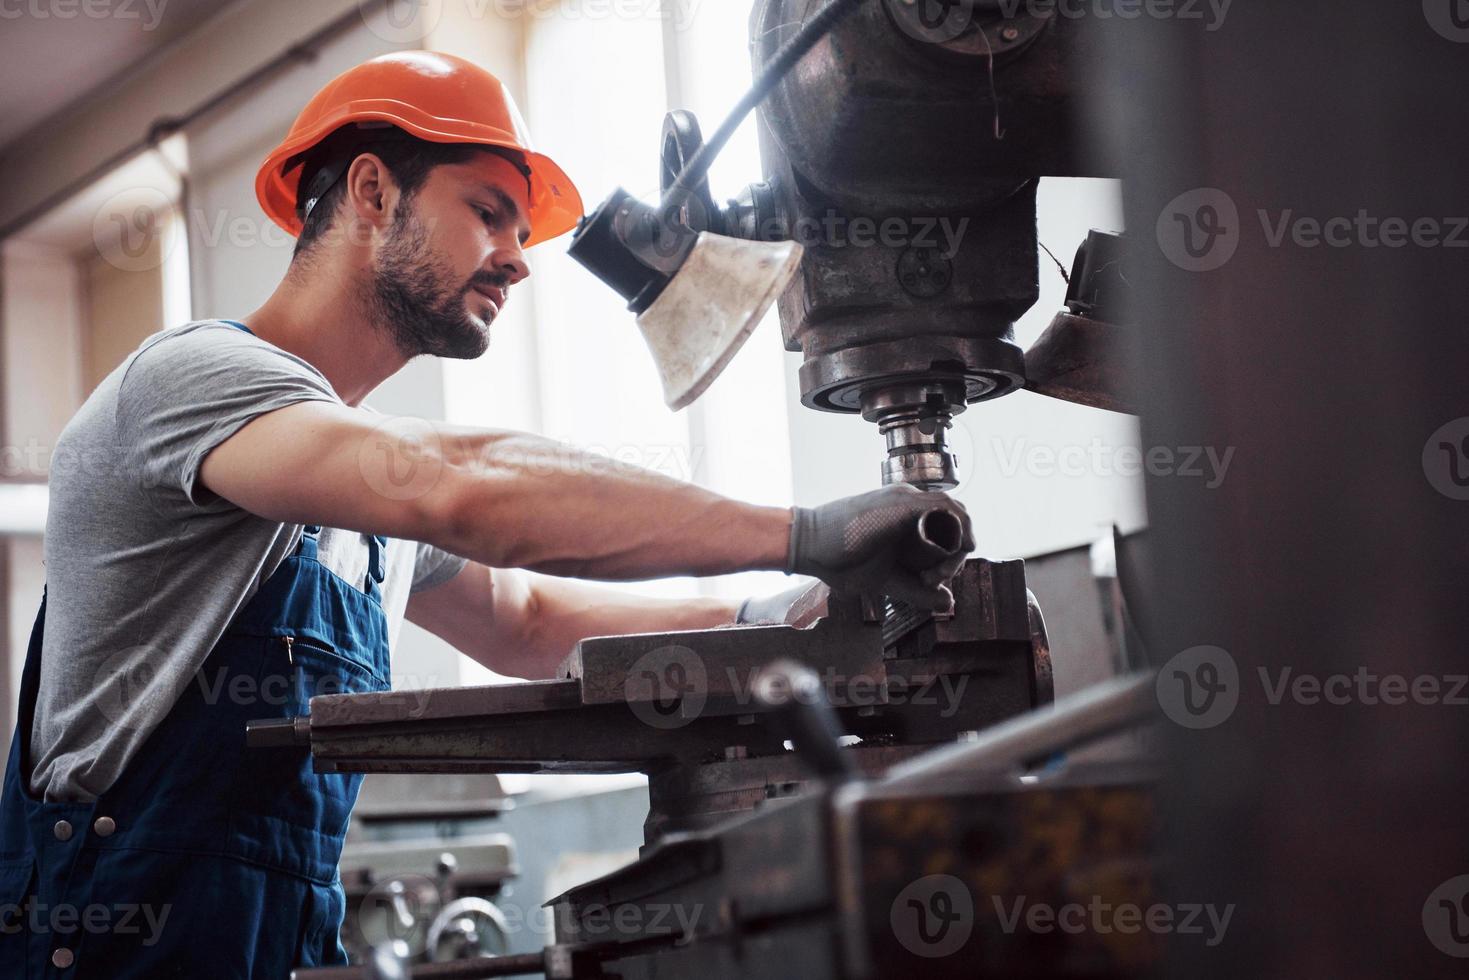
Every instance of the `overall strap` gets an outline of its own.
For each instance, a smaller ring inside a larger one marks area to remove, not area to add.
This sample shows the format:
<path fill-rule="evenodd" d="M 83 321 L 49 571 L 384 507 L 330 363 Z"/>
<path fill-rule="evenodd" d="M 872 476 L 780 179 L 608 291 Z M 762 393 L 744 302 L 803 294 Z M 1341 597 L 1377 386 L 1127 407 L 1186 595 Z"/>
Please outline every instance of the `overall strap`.
<path fill-rule="evenodd" d="M 371 535 L 369 539 L 368 579 L 364 586 L 364 590 L 370 593 L 385 580 L 385 557 L 387 541 L 386 537 L 381 535 Z"/>
<path fill-rule="evenodd" d="M 308 525 L 303 527 L 302 535 L 295 552 L 296 556 L 313 559 L 318 558 L 319 542 L 319 536 L 323 527 L 319 525 Z"/>
<path fill-rule="evenodd" d="M 369 555 L 367 575 L 362 585 L 362 591 L 377 597 L 380 593 L 380 587 L 385 578 L 387 539 L 384 535 L 369 535 L 368 540 Z M 299 557 L 317 559 L 319 554 L 319 536 L 323 529 L 321 525 L 308 525 L 303 527 L 303 532 L 295 553 Z"/>
<path fill-rule="evenodd" d="M 18 776 L 28 784 L 31 775 L 30 754 L 30 744 L 39 692 L 44 626 L 47 603 L 47 588 L 43 584 L 43 594 L 27 647 L 27 652 L 23 665 L 17 709 L 17 723 L 14 736 L 19 751 L 20 769 Z"/>
<path fill-rule="evenodd" d="M 380 595 L 379 587 L 388 572 L 388 538 L 382 535 L 368 535 L 367 540 L 367 580 L 363 584 L 363 592 L 376 598 Z"/>
<path fill-rule="evenodd" d="M 253 332 L 246 325 L 239 321 L 226 319 L 220 321 L 236 328 L 250 335 L 254 336 Z"/>

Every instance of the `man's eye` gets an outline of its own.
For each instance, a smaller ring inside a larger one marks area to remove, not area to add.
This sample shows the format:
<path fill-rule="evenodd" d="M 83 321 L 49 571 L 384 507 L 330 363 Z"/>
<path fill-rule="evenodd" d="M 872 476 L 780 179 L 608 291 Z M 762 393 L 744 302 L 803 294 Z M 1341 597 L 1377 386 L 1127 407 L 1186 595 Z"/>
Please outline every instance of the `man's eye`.
<path fill-rule="evenodd" d="M 498 217 L 494 212 L 482 207 L 475 206 L 474 210 L 482 222 L 493 225 L 498 221 Z"/>

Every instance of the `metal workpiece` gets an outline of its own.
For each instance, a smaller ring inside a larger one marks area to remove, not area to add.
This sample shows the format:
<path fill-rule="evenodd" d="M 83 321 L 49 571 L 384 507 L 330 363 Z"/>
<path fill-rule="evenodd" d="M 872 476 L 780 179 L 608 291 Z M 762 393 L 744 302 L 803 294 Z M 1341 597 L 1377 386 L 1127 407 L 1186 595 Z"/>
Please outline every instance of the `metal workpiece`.
<path fill-rule="evenodd" d="M 922 513 L 916 522 L 915 533 L 899 554 L 899 562 L 908 569 L 921 574 L 962 553 L 966 543 L 965 525 L 961 517 L 951 509 L 936 507 Z"/>
<path fill-rule="evenodd" d="M 883 484 L 910 483 L 924 490 L 950 490 L 959 484 L 959 460 L 949 449 L 947 441 L 953 418 L 966 408 L 966 385 L 958 379 L 928 379 L 864 390 L 861 399 L 863 419 L 876 423 L 887 444 L 887 456 L 882 468 Z"/>
<path fill-rule="evenodd" d="M 701 714 L 747 713 L 753 710 L 750 688 L 757 670 L 770 661 L 786 658 L 820 667 L 830 682 L 829 696 L 840 705 L 848 700 L 847 687 L 880 683 L 884 678 L 881 624 L 866 617 L 859 597 L 831 595 L 828 600 L 828 613 L 809 629 L 797 630 L 783 626 L 762 626 L 593 638 L 580 641 L 560 668 L 561 675 L 579 682 L 583 704 L 669 703 L 678 699 L 684 719 Z"/>

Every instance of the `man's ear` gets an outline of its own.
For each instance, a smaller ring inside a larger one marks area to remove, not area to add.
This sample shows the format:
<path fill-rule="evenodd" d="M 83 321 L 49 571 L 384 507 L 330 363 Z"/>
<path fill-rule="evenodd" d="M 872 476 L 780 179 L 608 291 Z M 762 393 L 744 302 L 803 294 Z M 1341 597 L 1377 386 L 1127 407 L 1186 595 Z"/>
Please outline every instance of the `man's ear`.
<path fill-rule="evenodd" d="M 398 188 L 386 166 L 380 158 L 371 153 L 362 153 L 353 160 L 346 177 L 346 198 L 352 214 L 362 221 L 374 227 L 385 228 L 391 223 L 391 217 L 398 200 Z"/>

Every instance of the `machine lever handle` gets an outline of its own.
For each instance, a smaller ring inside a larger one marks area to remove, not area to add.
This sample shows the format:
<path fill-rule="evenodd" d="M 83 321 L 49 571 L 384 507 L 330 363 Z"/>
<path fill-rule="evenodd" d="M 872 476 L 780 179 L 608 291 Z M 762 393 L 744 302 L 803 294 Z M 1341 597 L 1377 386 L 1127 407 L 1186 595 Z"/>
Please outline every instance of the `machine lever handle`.
<path fill-rule="evenodd" d="M 309 715 L 298 717 L 250 720 L 246 722 L 246 748 L 285 748 L 310 745 L 311 737 L 311 724 Z"/>
<path fill-rule="evenodd" d="M 860 774 L 849 754 L 842 751 L 840 744 L 841 726 L 834 710 L 826 698 L 821 680 L 815 671 L 803 664 L 790 660 L 778 660 L 763 669 L 753 685 L 756 701 L 773 714 L 776 724 L 791 741 L 796 751 L 818 776 L 829 781 L 840 782 L 854 778 Z"/>

